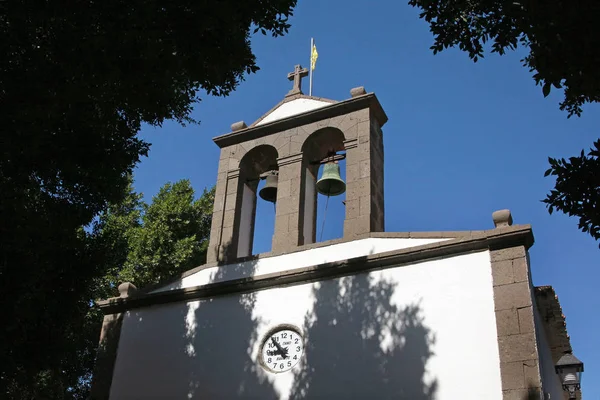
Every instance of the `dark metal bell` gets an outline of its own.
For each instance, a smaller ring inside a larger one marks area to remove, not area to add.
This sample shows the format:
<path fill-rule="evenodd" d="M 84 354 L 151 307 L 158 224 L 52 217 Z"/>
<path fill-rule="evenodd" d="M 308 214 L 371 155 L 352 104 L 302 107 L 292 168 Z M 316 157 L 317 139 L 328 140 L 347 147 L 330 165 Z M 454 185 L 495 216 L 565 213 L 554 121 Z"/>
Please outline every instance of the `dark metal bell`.
<path fill-rule="evenodd" d="M 271 171 L 267 176 L 265 185 L 259 192 L 259 196 L 264 200 L 270 202 L 275 203 L 277 198 L 278 178 L 278 171 Z"/>
<path fill-rule="evenodd" d="M 346 189 L 346 183 L 341 179 L 340 172 L 340 165 L 334 162 L 329 162 L 324 165 L 323 172 L 321 177 L 316 184 L 317 190 L 320 193 L 327 196 L 335 196 L 340 195 L 344 193 Z"/>

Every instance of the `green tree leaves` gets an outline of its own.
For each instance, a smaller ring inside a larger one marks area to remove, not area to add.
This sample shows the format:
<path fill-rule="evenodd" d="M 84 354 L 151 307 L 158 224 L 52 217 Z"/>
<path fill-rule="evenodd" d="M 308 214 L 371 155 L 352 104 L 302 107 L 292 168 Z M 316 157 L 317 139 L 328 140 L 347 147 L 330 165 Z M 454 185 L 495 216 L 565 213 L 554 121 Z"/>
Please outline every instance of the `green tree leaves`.
<path fill-rule="evenodd" d="M 556 177 L 555 189 L 551 190 L 543 201 L 551 214 L 555 209 L 561 211 L 570 216 L 579 217 L 579 229 L 589 234 L 596 240 L 600 240 L 600 193 L 600 140 L 598 140 L 586 156 L 583 149 L 579 157 L 572 157 L 567 160 L 549 158 L 550 168 L 545 172 L 545 176 L 552 176 Z"/>
<path fill-rule="evenodd" d="M 529 49 L 529 53 L 521 62 L 532 72 L 535 83 L 542 86 L 543 97 L 549 96 L 553 85 L 556 89 L 564 88 L 564 99 L 560 104 L 560 109 L 567 111 L 568 117 L 581 115 L 584 103 L 600 102 L 600 24 L 600 3 L 594 0 L 587 0 L 575 2 L 559 0 L 540 1 L 470 0 L 465 1 L 443 0 L 409 0 L 409 4 L 422 10 L 420 17 L 427 21 L 434 36 L 433 53 L 457 46 L 475 62 L 484 56 L 484 43 L 491 42 L 491 52 L 503 55 L 507 49 L 515 49 L 519 43 Z M 598 208 L 600 167 L 598 160 L 598 141 L 588 156 L 571 157 L 569 161 L 549 159 L 551 168 L 546 171 L 545 176 L 556 176 L 555 189 L 543 200 L 550 214 L 556 209 L 569 215 L 579 217 L 579 228 L 599 241 L 600 208 Z"/>
<path fill-rule="evenodd" d="M 124 235 L 127 245 L 127 255 L 118 274 L 117 280 L 131 282 L 140 287 L 159 282 L 174 276 L 205 262 L 214 200 L 214 189 L 204 191 L 200 199 L 194 200 L 194 191 L 187 179 L 172 184 L 168 183 L 163 186 L 150 205 L 140 203 L 139 210 L 131 214 L 138 217 L 138 224 L 130 224 Z M 108 214 L 104 225 L 108 227 L 120 221 L 112 221 L 112 215 Z"/>

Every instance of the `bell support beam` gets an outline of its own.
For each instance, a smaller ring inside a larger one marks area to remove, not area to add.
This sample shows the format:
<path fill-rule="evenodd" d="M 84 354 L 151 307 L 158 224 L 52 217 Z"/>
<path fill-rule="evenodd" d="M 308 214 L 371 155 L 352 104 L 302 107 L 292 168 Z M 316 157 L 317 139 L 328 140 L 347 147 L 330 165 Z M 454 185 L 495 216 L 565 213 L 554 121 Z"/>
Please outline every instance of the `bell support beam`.
<path fill-rule="evenodd" d="M 314 161 L 313 161 L 309 164 L 314 165 L 319 165 L 326 164 L 332 161 L 340 161 L 345 159 L 346 158 L 346 154 L 336 154 L 334 155 L 320 160 Z"/>

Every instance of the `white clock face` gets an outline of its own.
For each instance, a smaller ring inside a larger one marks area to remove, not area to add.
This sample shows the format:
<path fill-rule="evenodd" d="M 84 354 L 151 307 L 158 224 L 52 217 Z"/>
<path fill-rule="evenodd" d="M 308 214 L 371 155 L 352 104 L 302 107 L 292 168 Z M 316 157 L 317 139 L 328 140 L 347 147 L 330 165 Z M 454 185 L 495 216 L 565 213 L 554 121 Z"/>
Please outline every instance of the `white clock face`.
<path fill-rule="evenodd" d="M 289 371 L 299 362 L 304 350 L 304 345 L 302 337 L 298 331 L 292 328 L 283 327 L 273 331 L 266 336 L 263 342 L 260 355 L 263 366 L 269 371 L 279 373 Z"/>

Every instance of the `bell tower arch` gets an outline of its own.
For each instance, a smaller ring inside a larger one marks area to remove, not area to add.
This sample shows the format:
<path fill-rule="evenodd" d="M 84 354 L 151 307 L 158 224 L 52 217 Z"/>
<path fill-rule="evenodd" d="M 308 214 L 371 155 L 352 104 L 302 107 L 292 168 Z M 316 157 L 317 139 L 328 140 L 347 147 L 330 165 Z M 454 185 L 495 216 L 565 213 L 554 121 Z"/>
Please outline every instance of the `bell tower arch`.
<path fill-rule="evenodd" d="M 256 201 L 264 201 L 256 193 L 259 180 L 270 176 L 270 193 L 275 201 L 275 226 L 272 244 L 272 254 L 286 253 L 315 242 L 317 183 L 319 166 L 337 153 L 344 153 L 346 166 L 346 206 L 342 241 L 350 241 L 366 237 L 372 232 L 384 231 L 383 170 L 383 144 L 381 127 L 387 122 L 387 117 L 375 95 L 367 92 L 362 87 L 351 89 L 351 98 L 344 101 L 336 101 L 304 95 L 300 89 L 303 68 L 297 65 L 293 74 L 294 86 L 280 103 L 248 127 L 243 121 L 231 125 L 231 132 L 213 139 L 221 149 L 207 262 L 226 263 L 251 255 L 253 231 L 261 226 L 255 222 Z"/>
<path fill-rule="evenodd" d="M 317 130 L 309 135 L 304 142 L 302 148 L 303 162 L 301 183 L 305 185 L 300 192 L 301 200 L 303 207 L 300 220 L 302 237 L 299 244 L 308 244 L 316 242 L 317 192 L 317 185 L 319 168 L 326 159 L 331 158 L 336 153 L 345 151 L 344 141 L 345 137 L 343 133 L 339 128 L 327 127 Z"/>
<path fill-rule="evenodd" d="M 261 177 L 270 175 L 276 177 L 277 171 L 277 159 L 278 154 L 276 149 L 269 145 L 259 145 L 251 149 L 241 158 L 239 171 L 238 186 L 239 199 L 240 203 L 239 210 L 234 210 L 233 231 L 238 233 L 230 238 L 231 243 L 236 250 L 235 256 L 239 258 L 252 255 L 253 241 L 256 219 L 257 188 Z"/>

